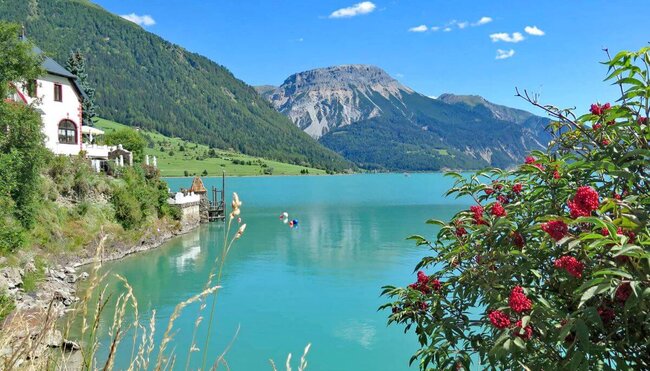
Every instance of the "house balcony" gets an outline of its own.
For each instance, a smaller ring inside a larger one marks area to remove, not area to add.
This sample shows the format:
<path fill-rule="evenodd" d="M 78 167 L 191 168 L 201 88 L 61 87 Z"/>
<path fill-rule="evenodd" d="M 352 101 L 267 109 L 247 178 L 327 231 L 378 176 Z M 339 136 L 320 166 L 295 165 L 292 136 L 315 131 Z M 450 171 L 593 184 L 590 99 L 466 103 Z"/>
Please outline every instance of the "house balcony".
<path fill-rule="evenodd" d="M 110 153 L 118 148 L 115 146 L 101 145 L 93 144 L 88 144 L 84 143 L 82 148 L 86 153 L 86 157 L 93 159 L 108 159 Z"/>
<path fill-rule="evenodd" d="M 66 144 L 57 142 L 57 143 L 50 144 L 48 145 L 54 154 L 58 155 L 71 156 L 75 156 L 79 154 L 80 150 L 80 144 Z"/>

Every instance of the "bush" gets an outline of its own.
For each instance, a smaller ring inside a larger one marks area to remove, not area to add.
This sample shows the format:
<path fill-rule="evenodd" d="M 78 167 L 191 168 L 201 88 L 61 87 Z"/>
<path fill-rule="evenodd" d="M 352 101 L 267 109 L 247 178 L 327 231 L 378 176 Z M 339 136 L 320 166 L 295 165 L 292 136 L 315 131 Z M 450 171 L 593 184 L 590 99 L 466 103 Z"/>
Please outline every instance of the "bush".
<path fill-rule="evenodd" d="M 272 175 L 274 170 L 274 168 L 272 167 L 267 167 L 263 169 L 263 174 L 268 175 Z"/>
<path fill-rule="evenodd" d="M 3 225 L 0 229 L 0 253 L 4 254 L 12 252 L 23 246 L 26 240 L 25 229 L 18 220 L 14 217 L 10 211 L 12 207 L 7 205 L 7 202 L 3 202 L 3 198 L 0 198 L 0 225 Z"/>
<path fill-rule="evenodd" d="M 113 191 L 111 201 L 114 206 L 116 219 L 125 229 L 130 229 L 139 226 L 143 218 L 143 214 L 140 203 L 136 197 L 125 187 L 116 187 Z"/>
<path fill-rule="evenodd" d="M 499 369 L 649 369 L 650 364 L 650 239 L 648 228 L 650 214 L 649 145 L 650 81 L 646 71 L 650 65 L 650 47 L 637 53 L 621 52 L 609 62 L 610 79 L 622 89 L 621 105 L 593 104 L 589 113 L 577 117 L 570 111 L 541 105 L 524 91 L 523 98 L 546 111 L 558 121 L 551 126 L 555 135 L 546 152 L 535 152 L 518 168 L 510 172 L 492 168 L 467 177 L 454 173 L 447 174 L 457 179 L 455 185 L 447 194 L 474 199 L 476 204 L 466 211 L 461 211 L 448 222 L 433 220 L 426 222 L 441 228 L 432 242 L 421 236 L 410 237 L 419 245 L 428 247 L 432 253 L 417 264 L 418 280 L 405 288 L 386 286 L 383 293 L 394 300 L 381 308 L 392 308 L 388 323 L 399 323 L 415 329 L 421 347 L 411 360 L 419 360 L 420 368 L 468 369 L 475 367 Z"/>
<path fill-rule="evenodd" d="M 23 279 L 23 290 L 28 293 L 34 292 L 36 290 L 39 283 L 44 280 L 45 276 L 45 271 L 46 265 L 44 261 L 40 259 L 35 260 L 35 266 L 37 268 L 33 271 L 25 272 Z"/>
<path fill-rule="evenodd" d="M 2 323 L 7 316 L 8 315 L 15 309 L 15 304 L 13 299 L 5 293 L 3 292 L 4 293 L 0 293 L 0 323 Z"/>
<path fill-rule="evenodd" d="M 125 229 L 131 229 L 140 226 L 147 218 L 152 217 L 161 218 L 165 216 L 173 216 L 172 208 L 168 205 L 167 201 L 169 194 L 167 183 L 160 179 L 160 175 L 159 170 L 150 166 L 143 165 L 129 168 L 125 168 L 122 178 L 123 182 L 116 184 L 114 187 L 111 201 L 115 208 L 116 218 Z"/>
<path fill-rule="evenodd" d="M 142 162 L 144 159 L 144 150 L 147 143 L 140 133 L 140 132 L 130 128 L 123 128 L 118 130 L 106 133 L 104 136 L 104 141 L 109 145 L 116 145 L 120 144 L 127 150 L 133 152 L 134 162 Z"/>

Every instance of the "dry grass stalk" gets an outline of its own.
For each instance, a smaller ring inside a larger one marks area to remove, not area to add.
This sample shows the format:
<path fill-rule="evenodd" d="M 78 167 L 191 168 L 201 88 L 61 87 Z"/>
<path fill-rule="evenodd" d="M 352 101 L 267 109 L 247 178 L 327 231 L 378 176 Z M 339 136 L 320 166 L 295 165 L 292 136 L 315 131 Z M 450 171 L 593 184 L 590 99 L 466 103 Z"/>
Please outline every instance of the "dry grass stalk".
<path fill-rule="evenodd" d="M 211 369 L 212 370 L 216 370 L 221 362 L 224 366 L 229 370 L 229 366 L 225 358 L 225 357 L 227 353 L 230 349 L 238 336 L 240 329 L 240 325 L 238 325 L 237 329 L 233 337 L 227 346 L 221 354 L 215 361 Z"/>
<path fill-rule="evenodd" d="M 175 309 L 170 318 L 168 324 L 167 328 L 164 334 L 163 339 L 161 343 L 157 361 L 156 370 L 161 370 L 164 357 L 164 353 L 166 349 L 167 345 L 173 337 L 171 333 L 175 320 L 179 317 L 181 312 L 183 308 L 217 291 L 222 286 L 214 286 L 194 296 L 187 300 L 176 305 Z"/>
<path fill-rule="evenodd" d="M 200 302 L 199 313 L 195 322 L 194 330 L 185 368 L 189 369 L 191 354 L 200 350 L 196 345 L 196 335 L 198 328 L 204 319 L 202 312 L 207 306 L 206 299 L 214 294 L 203 352 L 203 370 L 206 360 L 211 328 L 213 324 L 215 305 L 226 258 L 235 241 L 241 238 L 246 228 L 246 224 L 241 224 L 235 233 L 229 238 L 233 219 L 241 214 L 242 203 L 236 193 L 233 193 L 232 211 L 224 234 L 224 242 L 221 254 L 216 257 L 202 292 L 178 304 L 169 319 L 167 327 L 161 342 L 154 369 L 158 371 L 175 368 L 177 358 L 173 348 L 168 356 L 164 355 L 174 337 L 173 328 L 176 321 L 185 307 L 196 302 Z M 102 370 L 110 370 L 114 368 L 120 344 L 129 331 L 133 331 L 130 359 L 128 370 L 148 370 L 151 365 L 151 356 L 156 346 L 154 336 L 156 329 L 156 310 L 152 311 L 148 326 L 141 324 L 138 303 L 132 287 L 124 277 L 116 275 L 117 279 L 122 282 L 126 291 L 118 295 L 113 305 L 115 309 L 108 333 L 111 339 L 107 358 L 103 365 Z M 103 235 L 97 246 L 93 265 L 84 294 L 68 315 L 63 337 L 68 340 L 73 323 L 80 320 L 81 359 L 83 370 L 98 370 L 96 354 L 99 348 L 99 338 L 101 318 L 113 295 L 107 292 L 108 285 L 104 285 L 98 294 L 97 290 L 106 280 L 108 273 L 100 274 L 105 243 L 107 236 Z M 28 336 L 15 337 L 10 341 L 4 332 L 0 335 L 0 349 L 4 349 L 6 344 L 13 342 L 15 350 L 0 369 L 13 369 L 25 359 L 29 361 L 19 366 L 31 369 L 52 369 L 63 370 L 67 369 L 65 350 L 60 348 L 59 366 L 51 356 L 39 357 L 38 351 L 43 348 L 44 338 L 48 332 L 54 330 L 56 320 L 52 315 L 52 303 L 50 303 L 41 331 L 35 336 L 30 336 L 30 326 L 24 325 L 16 334 L 22 333 Z M 226 348 L 214 362 L 211 369 L 215 370 L 221 365 L 230 370 L 226 356 L 237 338 L 240 328 L 236 332 Z M 312 344 L 308 344 L 304 351 L 298 371 L 304 371 L 307 366 L 306 356 Z M 133 319 L 125 326 L 128 308 L 133 311 Z M 291 371 L 291 355 L 289 353 L 286 364 L 287 371 Z M 274 362 L 270 360 L 272 367 L 276 370 Z"/>
<path fill-rule="evenodd" d="M 300 364 L 298 370 L 298 371 L 302 371 L 306 370 L 308 364 L 306 358 L 309 351 L 311 347 L 311 343 L 308 343 L 303 352 L 303 354 L 300 360 Z M 287 357 L 285 365 L 286 369 L 286 371 L 290 371 L 292 370 L 291 365 L 292 355 L 290 352 Z M 269 361 L 273 370 L 273 371 L 277 371 L 277 367 L 272 359 L 269 359 Z"/>

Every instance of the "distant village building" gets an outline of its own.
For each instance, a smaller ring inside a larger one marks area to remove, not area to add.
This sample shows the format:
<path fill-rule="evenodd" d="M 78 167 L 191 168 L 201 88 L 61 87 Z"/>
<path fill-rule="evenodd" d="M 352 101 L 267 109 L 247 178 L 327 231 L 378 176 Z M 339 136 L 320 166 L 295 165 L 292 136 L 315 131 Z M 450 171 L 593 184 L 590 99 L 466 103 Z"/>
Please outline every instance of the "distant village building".
<path fill-rule="evenodd" d="M 95 145 L 97 137 L 103 135 L 103 131 L 84 124 L 82 117 L 82 103 L 87 97 L 75 76 L 51 58 L 45 56 L 42 65 L 47 74 L 33 81 L 12 83 L 16 92 L 9 98 L 15 101 L 34 106 L 41 115 L 43 125 L 42 129 L 45 136 L 45 146 L 57 155 L 79 155 L 82 150 L 91 161 L 93 168 L 98 171 L 104 167 L 108 160 L 122 157 L 127 165 L 132 163 L 132 153 L 118 146 Z M 43 52 L 35 46 L 34 52 L 43 56 Z M 117 155 L 110 155 L 118 150 Z"/>

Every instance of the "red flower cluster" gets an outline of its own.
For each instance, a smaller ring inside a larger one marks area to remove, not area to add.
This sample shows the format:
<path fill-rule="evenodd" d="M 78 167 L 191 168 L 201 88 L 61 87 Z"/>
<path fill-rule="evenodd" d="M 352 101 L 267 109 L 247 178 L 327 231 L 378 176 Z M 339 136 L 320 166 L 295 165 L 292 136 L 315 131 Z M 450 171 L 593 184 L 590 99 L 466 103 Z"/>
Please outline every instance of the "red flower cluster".
<path fill-rule="evenodd" d="M 520 249 L 522 249 L 525 245 L 525 240 L 521 233 L 517 232 L 514 232 L 512 236 L 512 240 L 514 245 Z"/>
<path fill-rule="evenodd" d="M 432 276 L 430 277 L 426 275 L 423 271 L 419 271 L 417 275 L 417 282 L 409 285 L 410 288 L 417 290 L 424 294 L 428 294 L 432 291 L 439 291 L 441 288 L 441 284 L 439 280 Z"/>
<path fill-rule="evenodd" d="M 483 215 L 484 209 L 482 206 L 478 205 L 472 205 L 474 206 L 470 206 L 470 210 L 473 214 L 473 218 L 476 224 L 480 225 L 482 224 L 486 224 L 486 223 L 483 218 Z"/>
<path fill-rule="evenodd" d="M 609 236 L 609 229 L 608 229 L 604 227 L 602 228 L 601 229 L 601 234 L 604 236 Z M 619 235 L 623 235 L 623 229 L 620 227 L 618 227 L 617 230 L 617 234 Z"/>
<path fill-rule="evenodd" d="M 524 332 L 522 335 L 519 330 L 520 329 L 522 328 L 522 321 L 518 319 L 515 326 L 518 328 L 515 330 L 515 334 L 525 340 L 529 340 L 532 336 L 533 332 L 532 326 L 528 325 L 524 328 L 523 327 Z"/>
<path fill-rule="evenodd" d="M 522 286 L 515 286 L 511 291 L 509 299 L 509 307 L 517 313 L 519 313 L 533 309 L 532 308 L 532 301 L 525 295 Z"/>
<path fill-rule="evenodd" d="M 592 128 L 592 129 L 596 131 L 600 129 L 601 129 L 602 125 L 603 124 L 597 123 L 593 125 Z"/>
<path fill-rule="evenodd" d="M 541 229 L 550 235 L 554 240 L 558 241 L 565 237 L 568 232 L 568 228 L 567 224 L 562 221 L 558 220 L 553 220 L 555 221 L 550 221 L 542 224 Z"/>
<path fill-rule="evenodd" d="M 640 116 L 637 121 L 638 121 L 639 126 L 640 125 L 648 125 L 648 117 L 644 117 Z"/>
<path fill-rule="evenodd" d="M 503 195 L 499 195 L 498 197 L 497 195 L 497 201 L 503 204 L 508 204 L 510 201 L 507 197 Z"/>
<path fill-rule="evenodd" d="M 584 269 L 584 265 L 574 257 L 568 256 L 564 256 L 554 261 L 554 267 L 564 269 L 568 272 L 567 273 L 577 278 L 582 278 L 582 274 Z"/>
<path fill-rule="evenodd" d="M 636 241 L 636 235 L 634 232 L 627 230 L 629 231 L 624 231 L 623 234 L 627 236 L 629 240 L 628 242 L 633 243 L 637 242 Z"/>
<path fill-rule="evenodd" d="M 573 199 L 568 202 L 568 206 L 570 210 L 571 217 L 576 218 L 582 216 L 590 216 L 592 211 L 596 210 L 599 205 L 599 196 L 597 192 L 591 187 L 587 186 L 579 187 Z"/>
<path fill-rule="evenodd" d="M 534 162 L 538 161 L 534 158 L 535 157 L 529 156 L 525 158 L 525 164 L 533 165 L 534 166 L 541 170 L 544 170 L 544 166 L 542 164 L 536 163 Z"/>
<path fill-rule="evenodd" d="M 515 194 L 520 194 L 522 191 L 523 187 L 521 183 L 517 183 L 513 185 L 512 190 Z"/>
<path fill-rule="evenodd" d="M 611 144 L 611 142 L 607 139 L 603 139 L 601 142 L 601 143 L 603 146 L 607 146 Z"/>
<path fill-rule="evenodd" d="M 632 292 L 632 288 L 631 287 L 630 282 L 627 281 L 622 283 L 621 284 L 617 289 L 615 293 L 615 298 L 620 302 L 624 302 L 628 299 Z"/>
<path fill-rule="evenodd" d="M 491 208 L 491 214 L 496 217 L 505 217 L 507 214 L 506 210 L 504 208 L 500 202 L 497 202 L 493 204 Z"/>
<path fill-rule="evenodd" d="M 491 188 L 488 188 L 484 190 L 485 194 L 488 195 L 492 195 L 494 192 L 495 191 Z"/>
<path fill-rule="evenodd" d="M 508 327 L 510 327 L 511 323 L 510 319 L 508 315 L 498 310 L 494 310 L 489 313 L 488 316 L 492 325 L 499 329 L 504 329 Z"/>
<path fill-rule="evenodd" d="M 606 324 L 606 325 L 610 323 L 615 319 L 616 315 L 614 311 L 610 308 L 605 306 L 600 306 L 597 310 L 600 317 L 604 324 Z"/>
<path fill-rule="evenodd" d="M 561 176 L 558 170 L 554 170 L 553 176 L 554 180 L 555 178 L 556 180 L 561 178 Z"/>
<path fill-rule="evenodd" d="M 593 104 L 591 105 L 590 112 L 595 115 L 601 115 L 611 108 L 611 105 L 608 103 L 603 104 L 605 105 Z"/>
<path fill-rule="evenodd" d="M 464 227 L 457 227 L 455 233 L 458 238 L 462 237 L 468 233 Z"/>

